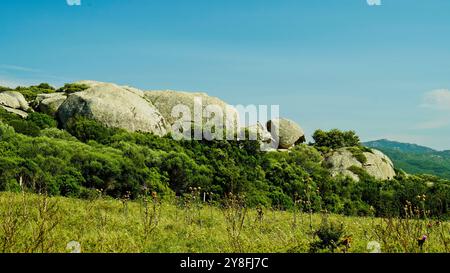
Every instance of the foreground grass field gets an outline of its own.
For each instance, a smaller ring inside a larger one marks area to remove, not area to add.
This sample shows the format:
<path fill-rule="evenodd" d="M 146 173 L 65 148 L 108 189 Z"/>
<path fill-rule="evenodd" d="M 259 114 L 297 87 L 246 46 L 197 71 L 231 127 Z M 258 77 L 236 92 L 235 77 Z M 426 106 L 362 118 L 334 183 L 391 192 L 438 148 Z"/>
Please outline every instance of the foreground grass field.
<path fill-rule="evenodd" d="M 79 244 L 82 252 L 95 252 L 108 253 L 126 252 L 139 253 L 143 252 L 158 253 L 188 252 L 201 253 L 246 252 L 310 252 L 312 245 L 324 245 L 332 247 L 319 247 L 319 251 L 348 252 L 366 252 L 377 251 L 378 245 L 382 252 L 450 252 L 450 223 L 435 220 L 389 219 L 346 217 L 338 215 L 310 214 L 303 212 L 287 212 L 268 209 L 245 209 L 235 200 L 231 200 L 226 208 L 221 208 L 191 199 L 159 202 L 155 196 L 140 201 L 118 200 L 107 199 L 100 197 L 94 200 L 84 200 L 28 194 L 9 193 L 3 192 L 0 196 L 0 252 L 70 252 L 77 249 Z M 320 230 L 324 231 L 324 223 L 329 223 L 326 235 L 333 238 L 333 233 L 340 233 L 338 242 L 331 242 L 326 238 L 318 236 Z"/>

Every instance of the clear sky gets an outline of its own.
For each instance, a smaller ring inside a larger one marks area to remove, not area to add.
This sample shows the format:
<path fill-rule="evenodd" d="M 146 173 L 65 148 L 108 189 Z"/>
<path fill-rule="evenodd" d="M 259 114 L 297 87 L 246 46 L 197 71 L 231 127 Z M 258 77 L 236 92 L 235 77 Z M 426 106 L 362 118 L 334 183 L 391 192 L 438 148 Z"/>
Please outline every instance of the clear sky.
<path fill-rule="evenodd" d="M 205 92 L 223 99 L 231 104 L 280 104 L 281 114 L 298 122 L 310 136 L 315 129 L 354 129 L 365 141 L 383 138 L 421 144 L 438 149 L 450 149 L 450 38 L 450 0 L 381 0 L 381 6 L 369 6 L 366 0 L 108 0 L 81 0 L 81 6 L 69 6 L 66 0 L 0 0 L 0 85 L 23 85 L 47 82 L 57 85 L 82 79 L 89 79 L 127 84 L 144 89 L 168 89 Z"/>

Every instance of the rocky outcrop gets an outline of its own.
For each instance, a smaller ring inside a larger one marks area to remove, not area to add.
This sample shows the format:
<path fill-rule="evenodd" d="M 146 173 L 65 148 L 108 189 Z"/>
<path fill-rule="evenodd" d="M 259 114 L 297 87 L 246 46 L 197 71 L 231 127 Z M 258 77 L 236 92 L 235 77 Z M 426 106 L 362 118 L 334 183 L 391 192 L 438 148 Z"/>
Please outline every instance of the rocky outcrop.
<path fill-rule="evenodd" d="M 109 127 L 113 127 L 125 129 L 129 131 L 135 131 L 150 132 L 163 137 L 167 132 L 167 125 L 164 118 L 156 108 L 143 97 L 143 92 L 134 88 L 122 87 L 115 84 L 90 81 L 78 82 L 90 86 L 87 90 L 70 94 L 59 108 L 57 114 L 64 127 L 70 119 L 77 115 L 83 116 L 97 121 Z"/>
<path fill-rule="evenodd" d="M 359 149 L 357 148 L 342 148 L 331 152 L 331 155 L 326 156 L 325 161 L 326 166 L 329 167 L 333 176 L 342 175 L 348 176 L 357 181 L 361 180 L 356 172 L 355 174 L 355 169 L 361 169 L 365 171 L 370 175 L 380 180 L 391 180 L 396 175 L 392 161 L 388 157 L 378 150 L 372 150 L 372 152 L 360 152 L 357 156 L 352 149 Z"/>
<path fill-rule="evenodd" d="M 191 122 L 195 122 L 201 118 L 203 127 L 208 122 L 208 118 L 206 114 L 219 110 L 223 113 L 221 119 L 224 129 L 233 130 L 234 133 L 239 121 L 239 115 L 237 110 L 218 98 L 209 96 L 205 93 L 200 93 L 176 91 L 166 90 L 168 91 L 150 91 L 144 92 L 144 97 L 148 100 L 158 109 L 165 119 L 172 127 L 179 119 L 177 111 L 173 114 L 174 107 L 179 106 L 183 106 L 190 110 Z M 213 118 L 214 114 L 209 117 L 209 118 Z"/>
<path fill-rule="evenodd" d="M 272 135 L 267 129 L 267 128 L 260 123 L 258 122 L 257 124 L 246 127 L 241 128 L 241 132 L 239 138 L 241 140 L 247 140 L 258 141 L 260 145 L 261 151 L 265 151 L 267 152 L 272 151 L 276 151 L 278 147 L 278 143 L 276 143 L 272 136 Z"/>
<path fill-rule="evenodd" d="M 257 124 L 242 128 L 241 131 L 241 139 L 257 140 L 262 142 L 267 143 L 272 141 L 272 136 L 270 132 L 260 123 L 258 122 Z M 248 134 L 246 135 L 243 134 Z"/>
<path fill-rule="evenodd" d="M 26 118 L 29 114 L 25 111 L 28 111 L 30 107 L 29 107 L 28 103 L 25 98 L 21 93 L 14 91 L 3 91 L 5 92 L 0 92 L 0 107 L 11 113 L 17 114 L 23 118 Z"/>
<path fill-rule="evenodd" d="M 273 138 L 279 142 L 278 149 L 290 149 L 295 145 L 306 141 L 304 132 L 302 128 L 298 124 L 291 120 L 282 118 L 283 119 L 274 119 L 267 122 L 267 129 L 271 134 Z"/>
<path fill-rule="evenodd" d="M 91 88 L 101 86 L 107 84 L 107 83 L 89 80 L 81 80 L 83 81 L 78 81 L 73 84 L 76 84 L 85 85 Z M 144 91 L 141 90 L 133 87 L 127 86 L 119 86 L 123 89 L 132 93 L 140 97 L 144 97 Z"/>
<path fill-rule="evenodd" d="M 0 107 L 8 112 L 15 114 L 25 119 L 26 118 L 28 117 L 28 113 L 22 110 L 12 108 L 4 106 L 1 106 L 0 104 Z"/>
<path fill-rule="evenodd" d="M 33 102 L 32 104 L 35 109 L 40 112 L 50 115 L 55 115 L 57 112 L 59 108 L 67 98 L 67 94 L 60 92 L 56 93 L 44 94 L 39 94 Z"/>
<path fill-rule="evenodd" d="M 0 92 L 0 105 L 14 109 L 18 109 L 21 110 L 26 111 L 30 108 L 29 107 L 28 103 L 25 98 L 21 93 L 14 91 L 3 91 L 5 92 Z"/>

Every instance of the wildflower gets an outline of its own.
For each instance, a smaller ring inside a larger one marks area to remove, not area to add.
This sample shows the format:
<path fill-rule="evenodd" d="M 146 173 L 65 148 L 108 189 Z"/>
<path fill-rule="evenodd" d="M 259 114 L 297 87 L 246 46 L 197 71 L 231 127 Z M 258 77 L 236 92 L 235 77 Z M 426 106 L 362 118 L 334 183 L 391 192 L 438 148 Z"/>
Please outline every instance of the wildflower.
<path fill-rule="evenodd" d="M 418 245 L 420 249 L 422 249 L 425 242 L 426 242 L 427 238 L 426 234 L 425 236 L 424 234 L 422 237 L 417 240 L 418 241 Z"/>
<path fill-rule="evenodd" d="M 381 253 L 381 247 L 380 243 L 379 243 L 375 241 L 370 241 L 367 245 L 367 249 L 369 252 L 370 253 Z"/>
<path fill-rule="evenodd" d="M 66 247 L 66 250 L 70 252 L 71 253 L 81 253 L 81 244 L 78 242 L 76 241 L 72 241 L 68 243 Z"/>
<path fill-rule="evenodd" d="M 344 238 L 341 243 L 342 246 L 343 244 L 344 248 L 345 246 L 344 253 L 348 251 L 347 250 L 351 247 L 352 237 L 348 236 L 349 237 Z"/>

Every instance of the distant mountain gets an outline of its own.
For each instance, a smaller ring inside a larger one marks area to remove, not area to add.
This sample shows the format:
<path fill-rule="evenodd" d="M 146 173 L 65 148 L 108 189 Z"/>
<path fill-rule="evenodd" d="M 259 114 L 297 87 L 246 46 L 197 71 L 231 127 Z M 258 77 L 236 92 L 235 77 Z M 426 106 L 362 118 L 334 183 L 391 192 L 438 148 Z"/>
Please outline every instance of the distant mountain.
<path fill-rule="evenodd" d="M 416 174 L 431 174 L 445 178 L 450 179 L 450 151 L 437 151 L 431 148 L 414 144 L 404 143 L 384 139 L 373 141 L 363 143 L 365 146 L 379 150 L 383 152 L 391 158 L 396 168 L 401 169 L 409 173 Z"/>
<path fill-rule="evenodd" d="M 424 153 L 432 153 L 437 152 L 437 151 L 431 148 L 415 144 L 405 143 L 395 141 L 391 141 L 386 139 L 372 141 L 364 143 L 367 146 L 373 148 L 380 148 L 380 149 L 384 148 L 397 150 L 403 152 Z"/>

